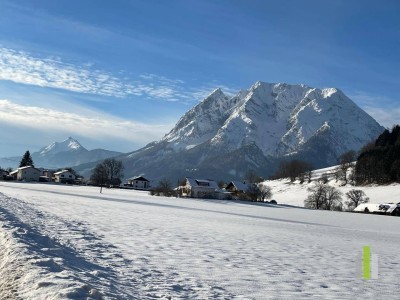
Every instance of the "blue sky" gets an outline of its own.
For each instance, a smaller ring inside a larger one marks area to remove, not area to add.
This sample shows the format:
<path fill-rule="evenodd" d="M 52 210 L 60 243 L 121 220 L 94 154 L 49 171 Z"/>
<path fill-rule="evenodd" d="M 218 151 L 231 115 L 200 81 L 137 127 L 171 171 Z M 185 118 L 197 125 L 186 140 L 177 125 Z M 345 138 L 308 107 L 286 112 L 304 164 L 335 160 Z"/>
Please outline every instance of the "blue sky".
<path fill-rule="evenodd" d="M 25 150 L 35 151 L 53 141 L 61 141 L 72 135 L 88 149 L 100 148 L 128 152 L 160 138 L 169 131 L 182 115 L 218 86 L 231 95 L 241 88 L 248 88 L 258 80 L 269 82 L 303 83 L 315 87 L 338 87 L 383 125 L 389 127 L 400 122 L 400 100 L 398 94 L 400 78 L 400 1 L 339 0 L 331 1 L 294 0 L 270 1 L 235 0 L 103 1 L 90 0 L 48 1 L 14 1 L 0 0 L 0 140 L 0 157 L 23 154 Z"/>

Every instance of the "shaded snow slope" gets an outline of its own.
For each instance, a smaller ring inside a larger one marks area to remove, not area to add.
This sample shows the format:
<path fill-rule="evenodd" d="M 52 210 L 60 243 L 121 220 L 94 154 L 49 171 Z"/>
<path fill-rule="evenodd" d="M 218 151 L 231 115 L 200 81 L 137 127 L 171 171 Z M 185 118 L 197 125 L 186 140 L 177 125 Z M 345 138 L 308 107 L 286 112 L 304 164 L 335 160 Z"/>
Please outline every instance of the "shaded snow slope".
<path fill-rule="evenodd" d="M 0 299 L 9 292 L 14 298 L 31 299 L 95 299 L 101 296 L 105 299 L 293 299 L 394 299 L 400 273 L 397 253 L 400 245 L 398 226 L 399 218 L 312 210 L 280 206 L 254 205 L 238 202 L 153 197 L 139 191 L 103 189 L 104 194 L 99 194 L 98 188 L 86 187 L 13 183 L 0 183 L 0 238 L 3 246 L 0 251 L 1 265 L 9 267 L 15 262 L 15 272 L 0 279 Z M 374 253 L 379 255 L 379 280 L 365 281 L 356 276 L 357 257 L 365 245 L 369 245 Z"/>

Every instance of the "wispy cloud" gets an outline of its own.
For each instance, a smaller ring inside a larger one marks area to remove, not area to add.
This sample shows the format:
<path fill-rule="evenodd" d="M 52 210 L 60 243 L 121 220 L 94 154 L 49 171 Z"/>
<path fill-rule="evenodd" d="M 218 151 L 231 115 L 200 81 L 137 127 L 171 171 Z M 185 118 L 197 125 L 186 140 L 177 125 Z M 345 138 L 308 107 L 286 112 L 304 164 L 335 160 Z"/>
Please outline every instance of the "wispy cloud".
<path fill-rule="evenodd" d="M 143 144 L 151 141 L 160 139 L 172 126 L 171 124 L 165 125 L 152 125 L 120 119 L 105 115 L 91 116 L 38 107 L 21 105 L 7 100 L 0 100 L 0 122 L 22 127 L 27 127 L 44 131 L 52 131 L 70 133 L 78 132 L 81 135 L 94 139 L 99 138 L 103 139 L 109 137 L 132 142 L 138 144 Z"/>
<path fill-rule="evenodd" d="M 396 124 L 400 124 L 400 109 L 398 106 L 398 101 L 385 96 L 378 95 L 374 95 L 360 91 L 349 94 L 349 97 L 355 101 L 359 105 L 379 123 L 384 126 L 389 128 Z"/>
<path fill-rule="evenodd" d="M 396 108 L 386 109 L 375 107 L 364 107 L 365 111 L 370 115 L 380 124 L 385 127 L 391 128 L 393 125 L 400 124 L 400 108 Z"/>
<path fill-rule="evenodd" d="M 109 96 L 120 98 L 135 97 L 143 97 L 168 101 L 194 102 L 205 96 L 218 86 L 208 86 L 201 88 L 194 88 L 188 87 L 183 80 L 177 79 L 172 79 L 153 74 L 143 74 L 135 78 L 129 78 L 115 75 L 105 71 L 94 69 L 92 65 L 86 63 L 81 65 L 77 65 L 63 62 L 60 58 L 41 58 L 35 57 L 28 53 L 6 48 L 0 48 L 0 80 L 7 80 L 19 83 L 44 87 L 61 89 L 79 93 Z"/>

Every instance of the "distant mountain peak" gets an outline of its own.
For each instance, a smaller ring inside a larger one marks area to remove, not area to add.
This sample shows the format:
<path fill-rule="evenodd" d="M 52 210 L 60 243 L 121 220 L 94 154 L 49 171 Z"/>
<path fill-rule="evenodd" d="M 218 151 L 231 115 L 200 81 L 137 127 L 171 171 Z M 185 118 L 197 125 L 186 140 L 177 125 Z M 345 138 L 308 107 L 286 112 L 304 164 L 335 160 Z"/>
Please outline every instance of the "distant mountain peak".
<path fill-rule="evenodd" d="M 67 139 L 61 142 L 54 142 L 51 144 L 39 150 L 39 154 L 42 156 L 49 155 L 53 155 L 61 152 L 82 151 L 87 151 L 77 140 L 71 137 L 68 137 Z"/>

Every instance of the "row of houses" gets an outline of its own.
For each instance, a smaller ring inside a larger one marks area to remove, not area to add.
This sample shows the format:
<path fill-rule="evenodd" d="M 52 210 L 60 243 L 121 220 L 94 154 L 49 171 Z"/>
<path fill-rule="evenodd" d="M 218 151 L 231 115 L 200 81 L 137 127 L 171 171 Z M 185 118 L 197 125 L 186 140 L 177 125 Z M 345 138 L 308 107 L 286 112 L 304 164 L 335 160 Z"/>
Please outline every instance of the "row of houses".
<path fill-rule="evenodd" d="M 248 184 L 238 181 L 232 181 L 224 188 L 220 188 L 216 181 L 208 179 L 195 179 L 187 176 L 183 185 L 179 186 L 175 189 L 180 197 L 206 198 L 221 199 L 228 199 L 232 193 L 245 193 L 249 187 Z M 50 170 L 39 168 L 37 168 L 30 166 L 21 167 L 9 173 L 2 170 L 3 174 L 2 173 L 3 179 L 6 175 L 10 180 L 14 180 L 30 182 L 45 182 L 68 183 L 72 184 L 76 182 L 77 179 L 75 175 L 68 170 L 62 170 L 57 172 Z M 151 182 L 143 176 L 135 176 L 128 179 L 126 183 L 120 185 L 121 188 L 130 189 L 149 190 L 151 187 Z"/>
<path fill-rule="evenodd" d="M 5 179 L 22 181 L 31 182 L 48 182 L 67 183 L 71 183 L 69 184 L 75 183 L 77 179 L 75 175 L 68 170 L 63 170 L 56 172 L 52 170 L 37 168 L 30 166 L 24 166 L 26 167 L 21 167 L 9 173 L 6 171 L 2 170 L 2 177 Z"/>
<path fill-rule="evenodd" d="M 175 189 L 180 197 L 185 197 L 202 198 L 225 199 L 229 198 L 233 193 L 244 193 L 249 189 L 249 185 L 243 182 L 237 181 L 232 181 L 224 188 L 220 188 L 217 182 L 213 180 L 207 179 L 195 179 L 188 176 L 185 180 L 183 185 L 179 186 Z M 134 176 L 136 177 L 129 178 L 126 183 L 125 183 L 120 186 L 121 188 L 146 190 L 151 188 L 149 180 L 142 176 Z"/>

